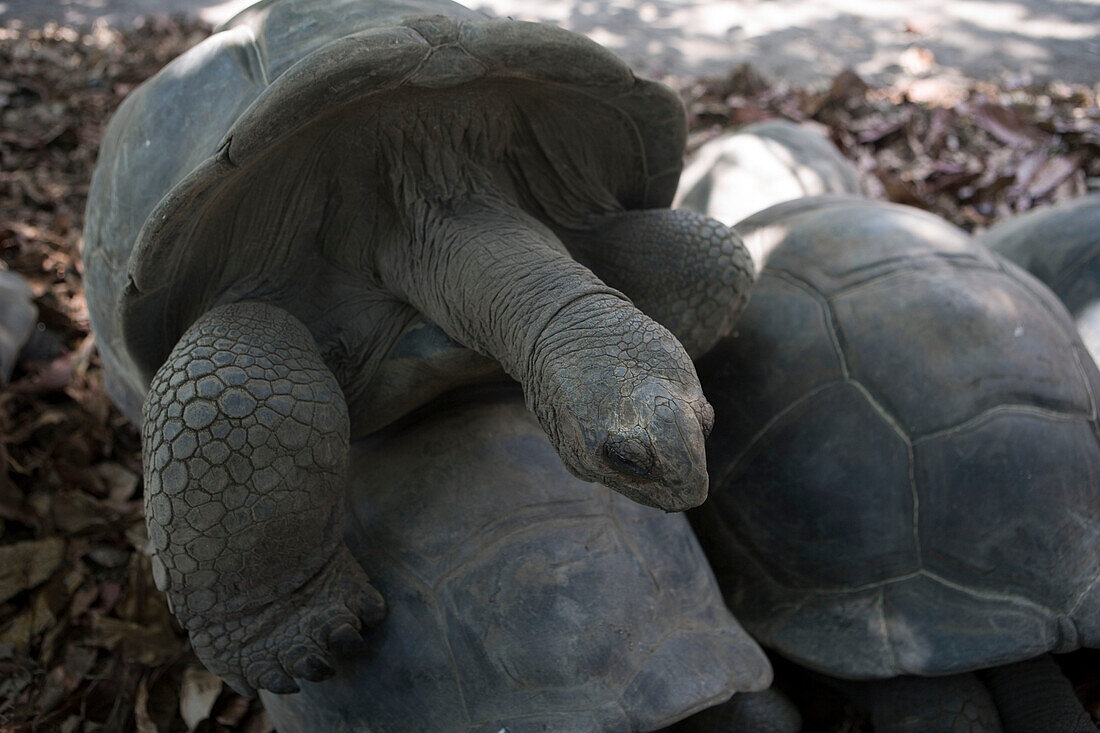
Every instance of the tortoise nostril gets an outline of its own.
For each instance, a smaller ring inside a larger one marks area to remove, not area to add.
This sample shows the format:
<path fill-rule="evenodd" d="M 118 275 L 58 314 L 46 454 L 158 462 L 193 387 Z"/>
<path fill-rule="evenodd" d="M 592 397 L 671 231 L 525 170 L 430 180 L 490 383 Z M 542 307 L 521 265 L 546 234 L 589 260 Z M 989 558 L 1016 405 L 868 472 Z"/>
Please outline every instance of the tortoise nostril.
<path fill-rule="evenodd" d="M 635 437 L 612 436 L 604 443 L 603 452 L 608 464 L 616 471 L 639 477 L 651 477 L 655 462 L 651 449 L 645 442 Z"/>

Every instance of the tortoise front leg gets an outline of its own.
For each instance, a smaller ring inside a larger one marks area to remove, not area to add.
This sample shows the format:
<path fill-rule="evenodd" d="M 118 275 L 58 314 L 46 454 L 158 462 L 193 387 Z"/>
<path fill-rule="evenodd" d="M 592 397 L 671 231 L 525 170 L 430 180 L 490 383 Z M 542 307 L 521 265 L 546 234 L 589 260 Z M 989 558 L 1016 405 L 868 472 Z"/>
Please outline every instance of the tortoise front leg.
<path fill-rule="evenodd" d="M 293 677 L 316 680 L 332 675 L 329 649 L 356 637 L 362 623 L 376 623 L 384 613 L 384 603 L 344 545 L 342 481 L 347 462 L 349 427 L 345 402 L 335 378 L 321 359 L 311 335 L 302 324 L 281 309 L 258 303 L 239 303 L 210 310 L 187 331 L 153 379 L 143 409 L 143 454 L 147 519 L 156 581 L 189 634 L 198 657 L 242 693 L 261 687 L 281 694 L 298 690 Z"/>
<path fill-rule="evenodd" d="M 718 221 L 687 210 L 654 209 L 619 212 L 602 216 L 587 229 L 568 232 L 564 237 L 569 250 L 606 284 L 625 293 L 639 309 L 673 333 L 693 359 L 699 358 L 729 333 L 748 300 L 754 276 L 753 263 L 745 246 L 737 234 Z"/>

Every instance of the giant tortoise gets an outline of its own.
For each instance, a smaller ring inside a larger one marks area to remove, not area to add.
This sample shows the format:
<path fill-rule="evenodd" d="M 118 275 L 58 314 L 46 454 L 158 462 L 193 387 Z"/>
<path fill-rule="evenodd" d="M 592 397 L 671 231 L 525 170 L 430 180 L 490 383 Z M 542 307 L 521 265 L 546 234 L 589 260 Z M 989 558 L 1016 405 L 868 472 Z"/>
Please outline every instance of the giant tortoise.
<path fill-rule="evenodd" d="M 1083 341 L 1094 359 L 1100 358 L 1100 192 L 1066 201 L 1049 208 L 1035 210 L 1003 221 L 978 237 L 980 242 L 1019 265 L 1043 282 L 1061 299 L 1075 319 Z"/>
<path fill-rule="evenodd" d="M 760 643 L 813 670 L 849 680 L 894 680 L 846 688 L 872 702 L 875 731 L 992 731 L 1072 731 L 1094 728 L 1048 653 L 1100 645 L 1100 449 L 1096 399 L 1100 377 L 1062 304 L 1041 283 L 944 221 L 916 209 L 848 197 L 823 196 L 779 204 L 736 225 L 751 250 L 761 254 L 761 275 L 736 330 L 696 364 L 705 390 L 717 409 L 716 425 L 707 446 L 712 498 L 692 516 L 732 611 Z"/>
<path fill-rule="evenodd" d="M 703 144 L 694 154 L 684 170 L 673 205 L 713 217 L 730 226 L 777 203 L 823 194 L 860 194 L 858 171 L 823 133 L 808 124 L 798 124 L 784 119 L 773 119 L 747 125 L 721 135 Z"/>
<path fill-rule="evenodd" d="M 708 493 L 703 442 L 714 416 L 700 389 L 689 353 L 701 353 L 729 328 L 751 281 L 748 258 L 725 226 L 693 214 L 668 210 L 680 169 L 686 123 L 680 100 L 668 88 L 635 77 L 621 61 L 591 41 L 554 27 L 488 18 L 446 0 L 268 0 L 253 6 L 135 90 L 119 109 L 106 132 L 89 196 L 85 253 L 87 296 L 112 395 L 142 430 L 147 514 L 155 575 L 205 663 L 240 689 L 295 690 L 294 678 L 315 680 L 332 674 L 331 648 L 383 617 L 384 603 L 342 541 L 342 484 L 350 438 L 370 434 L 449 389 L 506 374 L 522 384 L 526 400 L 571 473 L 673 512 L 700 504 Z"/>

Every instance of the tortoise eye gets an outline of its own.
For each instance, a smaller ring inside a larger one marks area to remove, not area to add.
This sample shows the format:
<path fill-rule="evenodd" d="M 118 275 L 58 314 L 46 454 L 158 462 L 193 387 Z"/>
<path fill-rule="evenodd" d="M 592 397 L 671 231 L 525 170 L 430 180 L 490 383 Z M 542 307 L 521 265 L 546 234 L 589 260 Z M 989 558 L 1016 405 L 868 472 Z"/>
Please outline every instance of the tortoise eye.
<path fill-rule="evenodd" d="M 633 437 L 629 438 L 611 437 L 603 446 L 604 455 L 608 464 L 616 471 L 639 477 L 651 477 L 654 464 L 654 458 L 650 449 L 640 440 Z"/>

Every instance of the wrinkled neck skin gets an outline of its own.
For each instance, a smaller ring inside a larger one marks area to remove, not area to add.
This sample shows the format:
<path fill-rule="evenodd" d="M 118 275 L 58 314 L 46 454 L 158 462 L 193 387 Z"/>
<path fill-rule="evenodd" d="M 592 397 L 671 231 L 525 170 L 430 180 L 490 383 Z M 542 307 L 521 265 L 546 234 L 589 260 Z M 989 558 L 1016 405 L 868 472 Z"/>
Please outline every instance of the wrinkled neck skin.
<path fill-rule="evenodd" d="M 414 154 L 398 148 L 387 166 L 393 189 L 392 205 L 406 224 L 375 249 L 374 269 L 383 287 L 427 315 L 457 341 L 496 360 L 523 385 L 526 399 L 569 469 L 580 478 L 605 484 L 639 502 L 676 512 L 702 503 L 708 489 L 703 444 L 714 414 L 702 395 L 692 362 L 674 337 L 575 260 L 547 227 L 518 207 L 499 180 L 468 148 L 437 145 L 415 146 Z M 483 140 L 467 133 L 463 139 Z"/>

